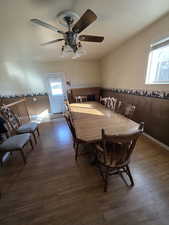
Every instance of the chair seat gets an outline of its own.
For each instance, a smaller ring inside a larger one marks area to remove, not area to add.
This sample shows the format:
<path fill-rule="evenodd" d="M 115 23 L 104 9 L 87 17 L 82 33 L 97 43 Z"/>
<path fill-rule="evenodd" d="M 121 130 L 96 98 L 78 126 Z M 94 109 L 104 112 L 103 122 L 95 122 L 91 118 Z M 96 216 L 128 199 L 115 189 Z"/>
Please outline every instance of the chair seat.
<path fill-rule="evenodd" d="M 10 137 L 1 144 L 0 145 L 0 150 L 10 151 L 20 149 L 22 149 L 26 143 L 30 140 L 31 136 L 31 134 L 27 133 L 28 134 L 23 134 L 12 136 Z"/>
<path fill-rule="evenodd" d="M 30 123 L 23 124 L 23 125 L 19 127 L 16 131 L 18 132 L 16 133 L 32 133 L 37 129 L 38 125 L 38 124 L 34 122 L 30 122 Z"/>

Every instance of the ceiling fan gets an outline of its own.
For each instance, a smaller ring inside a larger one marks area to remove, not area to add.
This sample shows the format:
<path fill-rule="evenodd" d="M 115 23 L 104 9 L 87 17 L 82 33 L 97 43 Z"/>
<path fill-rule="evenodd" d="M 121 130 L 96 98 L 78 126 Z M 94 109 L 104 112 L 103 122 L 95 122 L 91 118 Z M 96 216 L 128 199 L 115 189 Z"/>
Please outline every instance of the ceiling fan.
<path fill-rule="evenodd" d="M 51 41 L 42 44 L 40 45 L 45 45 L 52 44 L 57 42 L 64 41 L 65 42 L 63 46 L 62 47 L 62 53 L 67 52 L 67 53 L 72 51 L 77 56 L 81 54 L 79 54 L 82 49 L 81 41 L 92 42 L 102 42 L 105 38 L 101 36 L 87 35 L 78 35 L 98 18 L 97 17 L 96 15 L 92 10 L 88 9 L 85 12 L 75 24 L 75 20 L 77 17 L 75 13 L 69 11 L 60 14 L 62 18 L 68 29 L 68 31 L 66 32 L 62 31 L 51 25 L 38 19 L 32 19 L 30 20 L 31 22 L 36 24 L 47 28 L 55 32 L 59 33 L 63 35 L 63 38 L 61 38 Z"/>

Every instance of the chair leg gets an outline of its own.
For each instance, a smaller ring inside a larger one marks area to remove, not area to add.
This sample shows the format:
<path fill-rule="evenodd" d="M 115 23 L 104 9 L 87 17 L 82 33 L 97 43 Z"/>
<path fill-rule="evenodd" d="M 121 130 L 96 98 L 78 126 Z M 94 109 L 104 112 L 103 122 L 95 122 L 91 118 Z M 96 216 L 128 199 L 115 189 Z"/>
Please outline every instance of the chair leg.
<path fill-rule="evenodd" d="M 73 147 L 75 150 L 76 146 L 76 143 L 73 139 Z"/>
<path fill-rule="evenodd" d="M 97 163 L 97 164 L 100 174 L 104 180 L 104 176 L 100 163 Z"/>
<path fill-rule="evenodd" d="M 104 181 L 105 182 L 104 187 L 104 192 L 107 192 L 108 184 L 109 168 L 107 167 L 106 169 Z"/>
<path fill-rule="evenodd" d="M 75 146 L 75 160 L 77 160 L 79 149 L 79 143 L 76 143 Z"/>
<path fill-rule="evenodd" d="M 37 128 L 37 133 L 39 137 L 40 135 L 39 128 Z"/>
<path fill-rule="evenodd" d="M 31 141 L 29 141 L 32 148 L 33 149 L 34 149 L 32 139 L 29 140 Z"/>
<path fill-rule="evenodd" d="M 24 164 L 26 164 L 26 160 L 23 150 L 20 150 L 20 152 L 24 162 Z"/>
<path fill-rule="evenodd" d="M 3 166 L 3 161 L 4 160 L 0 159 L 1 169 Z"/>
<path fill-rule="evenodd" d="M 134 186 L 134 183 L 133 178 L 131 174 L 129 166 L 127 164 L 126 168 L 127 174 L 130 180 L 131 184 L 131 186 Z"/>
<path fill-rule="evenodd" d="M 32 133 L 34 138 L 35 144 L 37 144 L 36 136 L 35 133 Z"/>
<path fill-rule="evenodd" d="M 123 181 L 126 185 L 128 185 L 122 173 L 119 173 L 120 176 Z"/>

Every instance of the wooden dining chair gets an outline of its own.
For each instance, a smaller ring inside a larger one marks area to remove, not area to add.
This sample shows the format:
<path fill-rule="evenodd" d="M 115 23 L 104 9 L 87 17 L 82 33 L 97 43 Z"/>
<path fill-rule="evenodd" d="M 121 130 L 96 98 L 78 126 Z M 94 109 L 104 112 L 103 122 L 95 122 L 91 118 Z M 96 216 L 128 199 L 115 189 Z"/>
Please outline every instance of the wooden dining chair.
<path fill-rule="evenodd" d="M 65 113 L 64 116 L 66 120 L 67 123 L 72 135 L 73 139 L 73 145 L 75 152 L 75 160 L 77 160 L 79 153 L 79 145 L 83 143 L 82 141 L 77 138 L 76 132 L 73 124 L 73 120 L 70 111 L 69 113 Z"/>
<path fill-rule="evenodd" d="M 106 105 L 107 97 L 102 97 L 101 95 L 100 99 L 100 103 L 103 105 Z"/>
<path fill-rule="evenodd" d="M 87 101 L 87 96 L 76 96 L 75 99 L 76 103 L 88 102 Z"/>
<path fill-rule="evenodd" d="M 108 183 L 108 178 L 110 175 L 114 175 L 116 174 L 120 175 L 123 180 L 126 184 L 123 174 L 126 174 L 129 178 L 132 187 L 134 183 L 130 170 L 129 166 L 130 160 L 131 155 L 134 149 L 139 136 L 143 132 L 144 128 L 144 123 L 142 122 L 137 130 L 133 132 L 128 132 L 127 134 L 115 135 L 108 135 L 106 134 L 104 129 L 102 129 L 102 141 L 100 145 L 96 145 L 96 150 L 97 162 L 100 172 L 101 176 L 103 177 L 104 183 L 104 189 L 105 193 L 107 191 Z"/>
<path fill-rule="evenodd" d="M 103 101 L 104 98 L 101 96 L 100 95 L 99 101 L 102 105 L 103 103 L 104 99 Z"/>
<path fill-rule="evenodd" d="M 3 136 L 3 140 L 1 140 L 0 145 L 0 160 L 1 168 L 3 165 L 3 158 L 6 153 L 10 153 L 12 155 L 13 152 L 20 152 L 21 155 L 23 159 L 25 165 L 26 163 L 26 158 L 24 154 L 24 149 L 27 145 L 29 142 L 33 150 L 33 144 L 31 138 L 31 134 L 29 133 L 22 134 L 11 136 L 10 135 L 9 128 L 6 123 L 7 132 L 5 132 Z"/>
<path fill-rule="evenodd" d="M 88 100 L 88 96 L 82 96 L 82 102 L 87 102 Z"/>
<path fill-rule="evenodd" d="M 10 108 L 4 106 L 2 107 L 1 107 L 0 111 L 3 116 L 8 122 L 12 129 L 13 129 L 14 133 L 19 134 L 31 133 L 33 135 L 35 142 L 36 143 L 37 143 L 36 136 L 36 131 L 39 137 L 39 128 L 37 123 L 33 122 L 25 123 L 26 124 L 21 124 L 20 120 L 16 113 Z"/>
<path fill-rule="evenodd" d="M 106 106 L 109 110 L 111 106 L 111 98 L 109 97 L 107 97 L 106 102 Z"/>
<path fill-rule="evenodd" d="M 122 108 L 123 104 L 122 101 L 118 100 L 116 102 L 115 108 L 115 112 L 118 113 L 122 113 L 124 111 L 122 110 L 123 106 Z"/>
<path fill-rule="evenodd" d="M 117 102 L 117 98 L 116 100 L 113 96 L 110 100 L 110 110 L 115 111 L 116 104 Z"/>

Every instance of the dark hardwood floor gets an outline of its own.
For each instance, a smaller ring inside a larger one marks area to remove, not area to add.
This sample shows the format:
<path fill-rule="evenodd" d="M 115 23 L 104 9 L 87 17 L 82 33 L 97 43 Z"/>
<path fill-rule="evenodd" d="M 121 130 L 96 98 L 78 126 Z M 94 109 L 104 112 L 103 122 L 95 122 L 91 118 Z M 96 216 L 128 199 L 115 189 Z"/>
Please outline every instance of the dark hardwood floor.
<path fill-rule="evenodd" d="M 40 124 L 40 139 L 37 148 L 33 150 L 27 149 L 26 154 L 28 163 L 24 166 L 23 162 L 19 154 L 15 155 L 5 163 L 3 169 L 0 168 L 0 187 L 2 191 L 2 197 L 0 200 L 0 225 L 111 225 L 169 225 L 169 152 L 163 149 L 156 144 L 144 137 L 139 140 L 132 158 L 131 168 L 136 186 L 132 188 L 127 187 L 117 175 L 110 178 L 110 185 L 107 193 L 103 193 L 103 183 L 98 171 L 95 167 L 91 166 L 86 156 L 80 156 L 77 163 L 74 161 L 74 151 L 72 145 L 71 135 L 64 119 L 58 119 L 52 122 Z"/>

